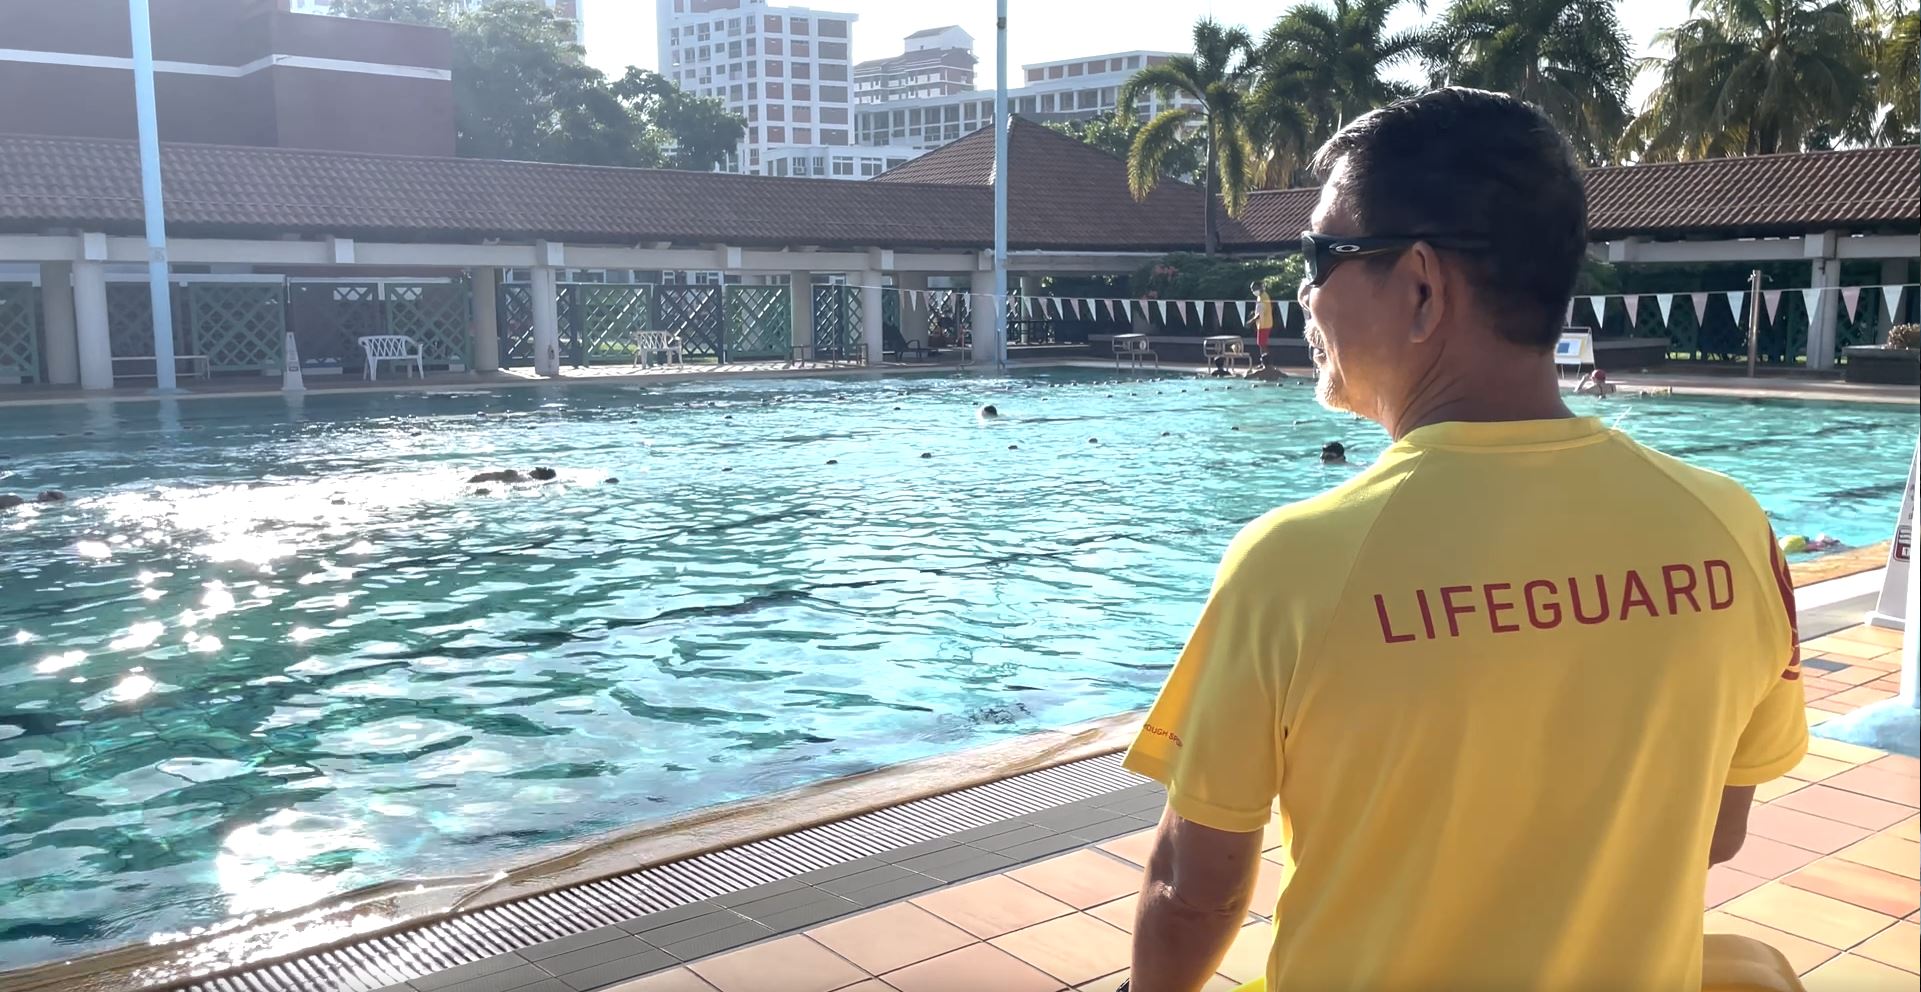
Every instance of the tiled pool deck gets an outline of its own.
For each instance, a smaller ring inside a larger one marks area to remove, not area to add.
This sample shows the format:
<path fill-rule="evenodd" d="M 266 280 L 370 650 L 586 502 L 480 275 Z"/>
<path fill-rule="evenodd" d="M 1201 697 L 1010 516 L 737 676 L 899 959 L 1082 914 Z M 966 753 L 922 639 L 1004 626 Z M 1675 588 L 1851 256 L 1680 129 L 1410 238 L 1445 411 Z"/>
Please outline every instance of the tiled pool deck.
<path fill-rule="evenodd" d="M 616 926 L 594 930 L 386 988 L 391 992 L 714 992 L 1053 992 L 1113 989 L 1126 975 L 1134 905 L 1161 793 L 1149 783 L 893 853 L 884 864 L 857 862 Z M 1816 738 L 1806 759 L 1784 778 L 1760 787 L 1745 847 L 1734 860 L 1709 871 L 1704 931 L 1751 935 L 1783 951 L 1814 992 L 1916 988 L 1921 982 L 1921 820 L 1921 769 L 1915 759 Z M 1810 722 L 1894 695 L 1899 635 L 1858 625 L 1804 642 Z M 1272 908 L 1282 879 L 1279 829 L 1271 825 L 1253 910 L 1210 989 L 1228 990 L 1261 974 Z"/>

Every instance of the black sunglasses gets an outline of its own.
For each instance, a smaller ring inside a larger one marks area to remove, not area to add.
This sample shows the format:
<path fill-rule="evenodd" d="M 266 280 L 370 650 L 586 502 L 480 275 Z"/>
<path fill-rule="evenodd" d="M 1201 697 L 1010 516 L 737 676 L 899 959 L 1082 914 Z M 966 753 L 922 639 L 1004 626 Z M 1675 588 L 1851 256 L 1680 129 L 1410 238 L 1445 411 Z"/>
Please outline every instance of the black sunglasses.
<path fill-rule="evenodd" d="M 1438 235 L 1359 237 L 1344 237 L 1302 232 L 1301 241 L 1307 279 L 1310 285 L 1320 287 L 1340 263 L 1351 259 L 1403 251 L 1418 243 L 1426 243 L 1441 249 L 1476 251 L 1489 249 L 1492 243 L 1480 238 Z"/>

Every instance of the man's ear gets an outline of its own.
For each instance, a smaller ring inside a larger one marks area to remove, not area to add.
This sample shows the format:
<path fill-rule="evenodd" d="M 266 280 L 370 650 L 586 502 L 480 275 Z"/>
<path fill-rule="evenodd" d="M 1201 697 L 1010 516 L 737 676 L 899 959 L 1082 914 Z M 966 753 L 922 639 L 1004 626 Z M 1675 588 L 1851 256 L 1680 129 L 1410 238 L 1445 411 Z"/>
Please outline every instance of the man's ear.
<path fill-rule="evenodd" d="M 1441 256 L 1426 242 L 1418 242 L 1403 255 L 1401 269 L 1408 282 L 1407 291 L 1410 295 L 1411 317 L 1408 329 L 1409 340 L 1414 343 L 1423 343 L 1429 340 L 1439 327 L 1450 301 Z"/>

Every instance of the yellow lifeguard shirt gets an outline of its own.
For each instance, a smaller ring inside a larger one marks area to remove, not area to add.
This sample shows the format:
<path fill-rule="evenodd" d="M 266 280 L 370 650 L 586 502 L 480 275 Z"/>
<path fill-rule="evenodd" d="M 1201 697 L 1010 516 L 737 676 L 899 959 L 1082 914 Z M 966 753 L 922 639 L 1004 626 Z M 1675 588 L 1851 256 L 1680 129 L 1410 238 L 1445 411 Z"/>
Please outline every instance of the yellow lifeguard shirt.
<path fill-rule="evenodd" d="M 1257 293 L 1257 307 L 1256 326 L 1257 330 L 1272 331 L 1275 322 L 1273 302 L 1264 289 Z"/>
<path fill-rule="evenodd" d="M 1271 990 L 1698 990 L 1704 893 L 1710 839 L 1723 786 L 1757 784 L 1788 772 L 1804 754 L 1807 738 L 1791 585 L 1762 510 L 1736 482 L 1649 450 L 1591 418 L 1435 425 L 1413 431 L 1345 486 L 1262 516 L 1231 542 L 1195 630 L 1126 758 L 1126 767 L 1166 784 L 1172 809 L 1192 822 L 1237 833 L 1264 828 L 1278 799 L 1287 863 L 1266 979 Z"/>

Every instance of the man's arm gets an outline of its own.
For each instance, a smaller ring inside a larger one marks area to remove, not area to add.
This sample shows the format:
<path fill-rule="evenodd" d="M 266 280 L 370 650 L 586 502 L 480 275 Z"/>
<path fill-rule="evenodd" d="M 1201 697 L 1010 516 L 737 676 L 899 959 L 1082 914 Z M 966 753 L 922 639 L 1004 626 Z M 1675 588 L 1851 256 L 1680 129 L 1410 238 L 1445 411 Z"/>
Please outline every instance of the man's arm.
<path fill-rule="evenodd" d="M 1756 789 L 1752 786 L 1732 786 L 1724 788 L 1712 836 L 1709 857 L 1710 866 L 1728 861 L 1738 854 L 1745 841 L 1749 813 Z"/>
<path fill-rule="evenodd" d="M 1241 833 L 1221 831 L 1182 818 L 1170 808 L 1164 812 L 1146 870 L 1134 930 L 1130 992 L 1198 992 L 1215 971 L 1243 923 L 1257 873 L 1262 832 Z"/>

